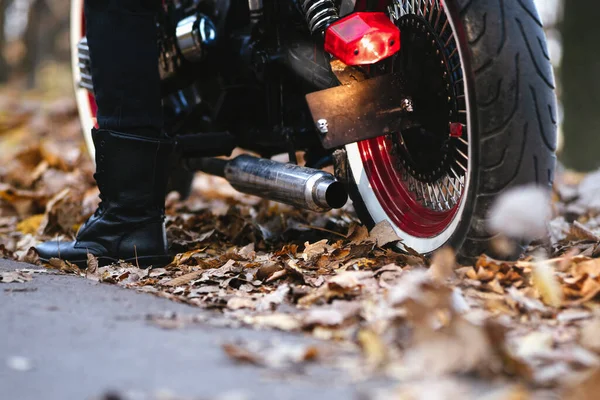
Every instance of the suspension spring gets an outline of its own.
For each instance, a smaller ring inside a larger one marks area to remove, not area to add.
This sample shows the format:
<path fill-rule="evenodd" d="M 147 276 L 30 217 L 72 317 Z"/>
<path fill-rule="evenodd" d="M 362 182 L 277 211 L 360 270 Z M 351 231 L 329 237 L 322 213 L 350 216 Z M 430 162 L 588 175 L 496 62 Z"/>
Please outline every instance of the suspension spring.
<path fill-rule="evenodd" d="M 308 24 L 309 30 L 313 33 L 323 33 L 326 28 L 332 23 L 339 19 L 339 16 L 337 8 L 332 0 L 299 0 L 300 6 L 304 14 Z"/>

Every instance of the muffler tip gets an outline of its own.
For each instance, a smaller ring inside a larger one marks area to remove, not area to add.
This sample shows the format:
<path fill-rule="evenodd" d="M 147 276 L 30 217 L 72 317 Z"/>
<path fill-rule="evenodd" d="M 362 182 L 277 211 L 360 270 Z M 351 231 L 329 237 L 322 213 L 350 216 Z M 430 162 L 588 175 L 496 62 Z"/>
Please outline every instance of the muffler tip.
<path fill-rule="evenodd" d="M 330 185 L 326 191 L 325 198 L 330 207 L 334 209 L 339 209 L 345 206 L 348 200 L 348 195 L 343 184 L 339 180 Z"/>
<path fill-rule="evenodd" d="M 346 204 L 348 197 L 344 186 L 341 182 L 337 181 L 331 177 L 326 177 L 321 179 L 316 183 L 316 187 L 313 190 L 314 201 L 321 209 L 327 210 L 332 208 L 337 209 L 341 208 Z"/>

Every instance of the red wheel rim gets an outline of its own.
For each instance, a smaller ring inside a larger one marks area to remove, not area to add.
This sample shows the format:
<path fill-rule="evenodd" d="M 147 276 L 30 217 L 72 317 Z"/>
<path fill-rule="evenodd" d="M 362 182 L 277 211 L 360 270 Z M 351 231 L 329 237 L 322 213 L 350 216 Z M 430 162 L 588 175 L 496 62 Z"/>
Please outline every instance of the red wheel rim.
<path fill-rule="evenodd" d="M 397 162 L 391 151 L 392 144 L 387 137 L 380 137 L 363 141 L 358 143 L 358 147 L 368 180 L 382 208 L 393 223 L 403 231 L 413 236 L 423 238 L 436 236 L 448 227 L 457 213 L 458 205 L 447 211 L 437 212 L 425 207 L 414 199 L 400 171 L 396 168 Z"/>

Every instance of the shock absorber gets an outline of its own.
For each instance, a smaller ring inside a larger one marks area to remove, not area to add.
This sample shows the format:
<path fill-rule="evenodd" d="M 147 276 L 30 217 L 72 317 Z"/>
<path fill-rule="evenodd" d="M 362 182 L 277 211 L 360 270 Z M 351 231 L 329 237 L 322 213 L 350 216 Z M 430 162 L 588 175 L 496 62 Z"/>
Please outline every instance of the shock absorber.
<path fill-rule="evenodd" d="M 338 10 L 333 1 L 334 0 L 299 0 L 300 7 L 307 21 L 309 29 L 313 34 L 322 34 L 328 26 L 339 19 L 339 15 Z"/>

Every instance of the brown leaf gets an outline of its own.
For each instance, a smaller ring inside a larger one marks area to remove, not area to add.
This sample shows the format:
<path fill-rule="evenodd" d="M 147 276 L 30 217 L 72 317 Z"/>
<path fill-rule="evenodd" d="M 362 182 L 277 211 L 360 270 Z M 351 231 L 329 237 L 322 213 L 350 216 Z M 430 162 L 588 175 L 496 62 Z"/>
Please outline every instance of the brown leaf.
<path fill-rule="evenodd" d="M 42 221 L 44 218 L 44 214 L 37 214 L 32 216 L 25 219 L 17 224 L 17 230 L 24 234 L 35 234 L 38 230 Z"/>
<path fill-rule="evenodd" d="M 9 185 L 0 182 L 0 200 L 3 200 L 13 208 L 20 217 L 27 217 L 34 213 L 40 206 L 44 205 L 47 199 L 45 195 L 31 191 L 15 189 Z"/>
<path fill-rule="evenodd" d="M 98 259 L 92 254 L 88 252 L 87 257 L 87 265 L 86 274 L 89 275 L 93 275 L 97 273 L 99 265 Z"/>
<path fill-rule="evenodd" d="M 325 253 L 329 253 L 333 250 L 332 246 L 328 245 L 328 239 L 324 239 L 312 244 L 308 242 L 305 243 L 305 248 L 302 254 L 302 258 L 306 261 L 311 260 L 317 256 Z"/>
<path fill-rule="evenodd" d="M 373 331 L 368 329 L 363 329 L 359 331 L 357 338 L 360 345 L 366 358 L 368 363 L 374 366 L 381 366 L 387 359 L 388 350 L 379 335 Z"/>
<path fill-rule="evenodd" d="M 377 244 L 377 246 L 382 247 L 390 243 L 401 241 L 401 239 L 396 232 L 388 220 L 383 220 L 376 225 L 370 232 L 370 238 L 374 240 Z"/>
<path fill-rule="evenodd" d="M 21 260 L 26 263 L 37 265 L 41 265 L 41 262 L 38 254 L 35 248 L 34 247 L 30 247 L 27 251 L 22 257 Z"/>
<path fill-rule="evenodd" d="M 576 277 L 581 277 L 587 275 L 594 279 L 600 277 L 600 259 L 593 259 L 577 263 L 572 269 L 572 274 Z"/>
<path fill-rule="evenodd" d="M 235 361 L 243 364 L 262 365 L 263 361 L 259 355 L 239 345 L 234 344 L 230 343 L 222 344 L 223 349 L 228 356 Z"/>
<path fill-rule="evenodd" d="M 297 318 L 289 314 L 277 313 L 270 314 L 253 316 L 246 316 L 242 317 L 242 321 L 247 324 L 264 328 L 272 328 L 287 331 L 294 331 L 301 328 L 301 324 Z"/>
<path fill-rule="evenodd" d="M 254 301 L 250 298 L 244 297 L 231 297 L 227 302 L 227 308 L 232 309 L 230 310 L 249 309 L 254 309 L 256 305 Z"/>
<path fill-rule="evenodd" d="M 483 328 L 472 324 L 461 318 L 455 318 L 447 329 L 440 331 L 418 331 L 415 339 L 416 343 L 408 349 L 403 359 L 404 364 L 408 366 L 414 375 L 439 376 L 451 373 L 464 373 L 475 372 L 485 368 L 494 363 L 494 348 L 487 334 Z"/>
<path fill-rule="evenodd" d="M 574 221 L 569 232 L 570 237 L 576 240 L 585 240 L 595 242 L 600 242 L 600 237 L 589 229 L 584 225 L 578 221 Z"/>
<path fill-rule="evenodd" d="M 583 327 L 581 331 L 581 336 L 580 341 L 582 345 L 588 349 L 600 354 L 600 319 L 594 319 L 594 320 L 587 322 Z"/>
<path fill-rule="evenodd" d="M 435 252 L 432 258 L 430 269 L 430 273 L 433 279 L 440 282 L 443 282 L 450 278 L 454 275 L 454 270 L 456 266 L 456 256 L 454 250 L 448 247 L 445 247 Z"/>
<path fill-rule="evenodd" d="M 5 283 L 24 283 L 28 282 L 32 280 L 32 274 L 18 271 L 0 271 L 0 282 Z"/>
<path fill-rule="evenodd" d="M 256 308 L 258 312 L 267 311 L 271 311 L 275 309 L 280 304 L 284 301 L 287 295 L 290 292 L 290 288 L 288 284 L 283 284 L 278 286 L 276 290 L 262 297 L 258 302 Z"/>
<path fill-rule="evenodd" d="M 78 161 L 81 154 L 81 152 L 78 146 L 73 146 L 72 141 L 42 140 L 40 144 L 40 150 L 43 158 L 50 166 L 64 171 L 68 171 L 74 168 Z"/>
<path fill-rule="evenodd" d="M 353 290 L 358 288 L 364 285 L 365 280 L 369 279 L 373 277 L 373 272 L 369 271 L 343 271 L 332 277 L 327 280 L 327 282 L 330 288 L 340 289 L 345 290 Z"/>
<path fill-rule="evenodd" d="M 68 273 L 79 274 L 81 271 L 77 266 L 73 264 L 68 261 L 57 258 L 51 258 L 48 263 L 51 268 L 57 269 L 63 272 Z"/>
<path fill-rule="evenodd" d="M 545 305 L 539 300 L 528 297 L 522 293 L 518 289 L 511 287 L 506 291 L 510 299 L 517 303 L 517 304 L 528 312 L 536 312 L 547 313 L 548 311 Z"/>
<path fill-rule="evenodd" d="M 369 239 L 369 232 L 366 226 L 355 224 L 351 226 L 347 236 L 347 239 L 353 244 L 360 244 L 364 242 Z"/>
<path fill-rule="evenodd" d="M 65 188 L 51 199 L 47 204 L 45 217 L 41 222 L 39 228 L 43 234 L 49 235 L 53 235 L 57 233 L 71 233 L 76 231 L 78 224 L 82 222 L 82 217 L 81 194 L 69 188 Z"/>
<path fill-rule="evenodd" d="M 595 369 L 586 373 L 582 378 L 577 381 L 572 383 L 562 398 L 566 400 L 597 400 L 600 392 L 600 369 Z"/>
<path fill-rule="evenodd" d="M 163 284 L 166 286 L 173 287 L 174 287 L 183 285 L 188 283 L 202 276 L 202 275 L 205 271 L 201 270 L 197 270 L 192 272 L 191 272 L 175 278 Z"/>
<path fill-rule="evenodd" d="M 327 326 L 336 326 L 340 325 L 344 322 L 345 318 L 344 314 L 339 310 L 332 308 L 321 307 L 319 308 L 312 308 L 304 315 L 303 322 L 305 326 L 312 326 L 316 325 Z"/>
<path fill-rule="evenodd" d="M 532 271 L 532 275 L 534 286 L 540 294 L 545 304 L 557 308 L 561 306 L 563 301 L 563 295 L 561 287 L 555 275 L 555 273 L 551 266 L 546 262 L 537 262 Z"/>
<path fill-rule="evenodd" d="M 181 329 L 185 327 L 186 323 L 185 319 L 181 318 L 176 315 L 161 316 L 153 315 L 148 315 L 147 319 L 149 323 L 158 327 L 162 329 L 169 330 Z"/>
<path fill-rule="evenodd" d="M 268 283 L 272 282 L 287 275 L 287 270 L 283 269 L 274 273 L 268 278 L 267 278 L 265 282 Z"/>
<path fill-rule="evenodd" d="M 262 281 L 268 280 L 272 275 L 278 272 L 283 270 L 283 267 L 279 264 L 267 264 L 258 268 L 257 272 L 256 273 L 256 279 L 258 279 Z"/>

